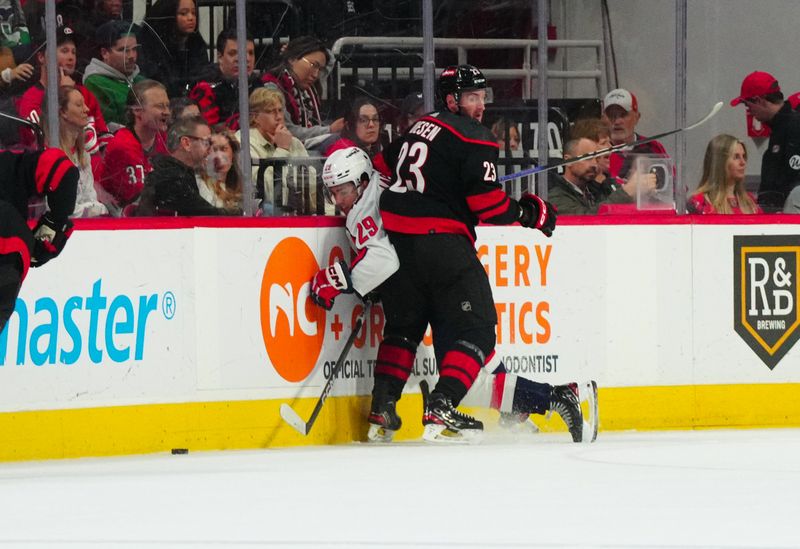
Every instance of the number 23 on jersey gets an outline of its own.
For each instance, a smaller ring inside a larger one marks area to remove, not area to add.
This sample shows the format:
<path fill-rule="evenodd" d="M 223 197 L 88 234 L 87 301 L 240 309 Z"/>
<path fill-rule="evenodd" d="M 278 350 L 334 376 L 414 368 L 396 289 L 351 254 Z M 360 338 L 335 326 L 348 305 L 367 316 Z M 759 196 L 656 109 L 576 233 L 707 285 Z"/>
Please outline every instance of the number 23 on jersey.
<path fill-rule="evenodd" d="M 406 142 L 402 144 L 398 157 L 397 166 L 397 176 L 389 190 L 402 193 L 409 191 L 413 191 L 423 193 L 425 189 L 426 184 L 422 169 L 428 157 L 428 145 L 423 142 Z"/>

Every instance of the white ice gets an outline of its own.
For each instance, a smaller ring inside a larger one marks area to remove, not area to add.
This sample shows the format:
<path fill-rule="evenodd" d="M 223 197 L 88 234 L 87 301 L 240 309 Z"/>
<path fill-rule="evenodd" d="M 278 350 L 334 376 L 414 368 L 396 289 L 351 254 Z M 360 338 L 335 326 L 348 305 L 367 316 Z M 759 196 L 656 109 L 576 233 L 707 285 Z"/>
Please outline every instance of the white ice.
<path fill-rule="evenodd" d="M 293 449 L 166 454 L 117 458 L 0 464 L 0 548 L 109 547 L 185 548 L 190 547 L 359 547 L 526 547 L 678 548 L 800 547 L 800 429 L 639 433 L 601 433 L 595 445 L 576 445 L 566 441 L 566 434 L 542 434 L 513 439 L 495 437 L 478 446 L 447 446 L 412 443 L 377 446 L 364 444 Z"/>

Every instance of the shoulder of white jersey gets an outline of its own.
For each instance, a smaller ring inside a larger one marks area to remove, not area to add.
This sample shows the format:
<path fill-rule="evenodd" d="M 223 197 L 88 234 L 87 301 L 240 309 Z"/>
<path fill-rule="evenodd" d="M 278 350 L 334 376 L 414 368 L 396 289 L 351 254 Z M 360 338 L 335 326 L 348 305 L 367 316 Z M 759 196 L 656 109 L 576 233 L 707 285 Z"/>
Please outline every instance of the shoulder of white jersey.
<path fill-rule="evenodd" d="M 438 111 L 420 118 L 415 124 L 421 121 L 430 121 L 442 127 L 459 140 L 466 143 L 478 145 L 482 145 L 499 149 L 496 138 L 493 135 L 490 130 L 479 122 L 469 117 L 455 114 L 447 111 Z"/>

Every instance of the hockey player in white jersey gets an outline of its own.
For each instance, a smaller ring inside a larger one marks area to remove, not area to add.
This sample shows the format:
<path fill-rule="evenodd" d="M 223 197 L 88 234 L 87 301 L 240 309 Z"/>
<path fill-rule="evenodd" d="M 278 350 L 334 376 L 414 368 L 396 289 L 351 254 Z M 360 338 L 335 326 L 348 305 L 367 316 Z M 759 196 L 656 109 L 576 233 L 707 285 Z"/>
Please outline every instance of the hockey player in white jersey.
<path fill-rule="evenodd" d="M 330 198 L 346 217 L 346 230 L 357 256 L 350 264 L 338 261 L 319 271 L 312 280 L 311 297 L 316 304 L 328 310 L 332 308 L 335 298 L 342 293 L 354 293 L 363 298 L 387 281 L 399 266 L 398 257 L 384 230 L 379 210 L 379 198 L 387 184 L 373 168 L 370 159 L 364 151 L 356 146 L 336 151 L 326 160 L 321 176 Z M 507 426 L 534 425 L 527 421 L 529 414 L 544 414 L 555 410 L 565 422 L 575 443 L 595 441 L 598 426 L 597 407 L 597 389 L 594 381 L 555 386 L 535 382 L 506 372 L 501 361 L 492 362 L 491 356 L 487 366 L 492 368 L 491 374 L 483 369 L 463 401 L 463 405 L 496 409 L 501 413 L 501 423 Z M 369 420 L 369 441 L 390 442 L 403 423 L 396 412 L 396 401 L 400 398 L 399 394 L 388 394 L 377 376 Z M 581 400 L 588 401 L 590 413 L 585 418 L 580 405 Z M 446 435 L 439 440 L 456 441 Z"/>

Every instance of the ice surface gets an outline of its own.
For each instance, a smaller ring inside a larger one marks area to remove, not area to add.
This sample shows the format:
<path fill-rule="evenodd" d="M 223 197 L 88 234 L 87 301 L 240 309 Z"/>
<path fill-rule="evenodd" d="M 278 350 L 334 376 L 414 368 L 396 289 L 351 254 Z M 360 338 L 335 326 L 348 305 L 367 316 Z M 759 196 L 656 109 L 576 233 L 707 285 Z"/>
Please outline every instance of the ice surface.
<path fill-rule="evenodd" d="M 578 445 L 568 442 L 566 433 L 529 435 L 513 438 L 492 437 L 479 446 L 450 446 L 413 443 L 374 446 L 369 444 L 276 450 L 216 452 L 43 462 L 0 464 L 0 547 L 291 547 L 536 547 L 660 548 L 665 547 L 800 547 L 797 524 L 800 514 L 800 429 L 768 430 L 637 433 L 601 433 L 596 444 Z"/>

